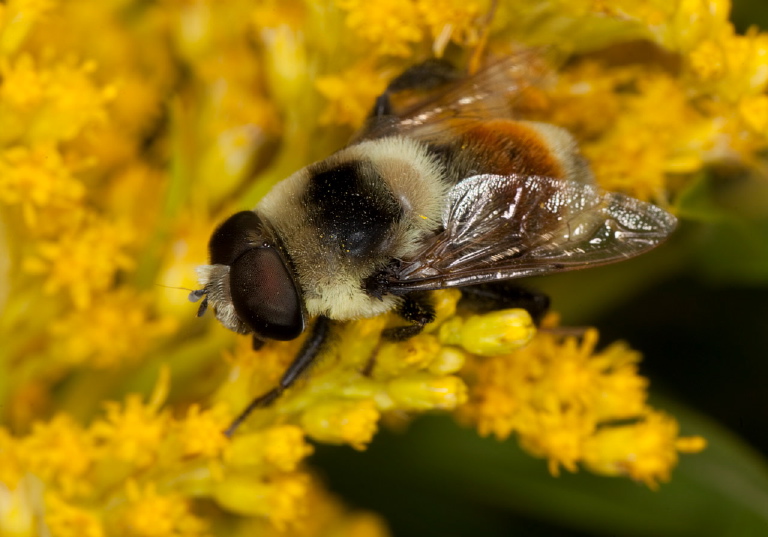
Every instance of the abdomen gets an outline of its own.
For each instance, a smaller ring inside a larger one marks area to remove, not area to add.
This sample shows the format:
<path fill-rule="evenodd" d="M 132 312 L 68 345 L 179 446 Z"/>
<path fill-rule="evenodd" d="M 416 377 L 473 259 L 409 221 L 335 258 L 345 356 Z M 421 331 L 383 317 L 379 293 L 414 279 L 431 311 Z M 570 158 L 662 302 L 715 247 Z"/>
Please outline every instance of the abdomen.
<path fill-rule="evenodd" d="M 508 175 L 537 175 L 592 183 L 592 175 L 573 138 L 566 130 L 549 124 L 534 122 L 506 120 L 492 120 L 478 123 L 464 130 L 447 143 L 430 144 L 430 149 L 441 161 L 446 169 L 449 183 L 454 184 L 468 177 L 483 174 Z"/>

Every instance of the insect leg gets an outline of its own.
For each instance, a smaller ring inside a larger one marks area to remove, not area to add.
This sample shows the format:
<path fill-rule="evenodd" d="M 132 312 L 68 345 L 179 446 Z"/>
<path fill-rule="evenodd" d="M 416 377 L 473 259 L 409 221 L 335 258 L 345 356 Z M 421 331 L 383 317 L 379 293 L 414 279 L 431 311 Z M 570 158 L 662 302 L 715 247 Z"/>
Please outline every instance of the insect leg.
<path fill-rule="evenodd" d="M 404 319 L 412 323 L 412 324 L 404 326 L 390 328 L 385 330 L 382 335 L 386 339 L 393 341 L 403 341 L 418 334 L 423 330 L 425 325 L 431 322 L 435 319 L 435 309 L 428 292 L 414 292 L 405 296 L 396 312 Z"/>
<path fill-rule="evenodd" d="M 527 289 L 510 282 L 503 281 L 470 286 L 461 288 L 462 296 L 458 306 L 480 313 L 503 309 L 522 308 L 527 310 L 537 326 L 548 310 L 551 301 L 548 296 L 537 291 Z"/>
<path fill-rule="evenodd" d="M 266 393 L 254 399 L 232 422 L 224 432 L 225 436 L 231 437 L 239 426 L 250 414 L 254 409 L 267 407 L 279 397 L 285 389 L 289 388 L 313 362 L 319 354 L 328 338 L 331 321 L 323 316 L 317 318 L 311 331 L 298 354 L 281 378 L 278 386 Z"/>

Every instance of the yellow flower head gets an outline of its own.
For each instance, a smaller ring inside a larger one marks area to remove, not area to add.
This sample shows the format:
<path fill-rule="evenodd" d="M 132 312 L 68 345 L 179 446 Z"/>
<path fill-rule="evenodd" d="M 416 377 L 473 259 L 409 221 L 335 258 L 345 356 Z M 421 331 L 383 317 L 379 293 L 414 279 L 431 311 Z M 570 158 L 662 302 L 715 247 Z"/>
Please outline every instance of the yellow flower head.
<path fill-rule="evenodd" d="M 96 67 L 94 63 L 86 62 L 79 65 L 72 62 L 61 62 L 50 68 L 38 66 L 30 55 L 23 55 L 12 66 L 0 61 L 0 75 L 5 80 L 0 89 L 0 120 L 5 126 L 0 137 L 0 143 L 6 144 L 21 139 L 28 143 L 47 143 L 72 140 L 88 126 L 104 122 L 106 118 L 105 105 L 114 95 L 114 89 L 96 87 L 91 76 Z"/>
<path fill-rule="evenodd" d="M 386 87 L 387 80 L 381 73 L 374 69 L 370 62 L 362 62 L 340 73 L 321 77 L 315 83 L 318 91 L 327 101 L 326 108 L 319 118 L 321 123 L 347 125 L 357 128 L 361 125 L 368 114 L 375 99 Z"/>
<path fill-rule="evenodd" d="M 87 493 L 90 486 L 85 474 L 91 469 L 95 453 L 94 439 L 67 415 L 58 415 L 49 423 L 35 425 L 30 435 L 24 439 L 19 452 L 29 470 L 42 479 L 56 485 L 64 496 L 71 496 Z"/>
<path fill-rule="evenodd" d="M 182 457 L 189 457 L 201 456 L 207 458 L 217 458 L 224 450 L 228 444 L 226 437 L 221 434 L 231 418 L 230 414 L 221 405 L 209 410 L 201 411 L 199 405 L 192 405 L 188 410 L 185 419 L 178 425 L 177 432 L 182 444 Z"/>
<path fill-rule="evenodd" d="M 110 288 L 117 271 L 133 268 L 134 262 L 123 250 L 133 240 L 129 226 L 107 222 L 97 218 L 90 218 L 85 225 L 69 232 L 57 239 L 40 243 L 35 256 L 25 259 L 24 269 L 31 274 L 43 274 L 46 278 L 43 288 L 46 294 L 52 294 L 62 290 L 66 291 L 76 308 L 87 308 L 92 302 L 94 294 L 101 293 Z"/>
<path fill-rule="evenodd" d="M 0 409 L 9 425 L 0 429 L 0 534 L 170 537 L 214 535 L 383 536 L 388 532 L 377 516 L 345 508 L 311 472 L 314 443 L 343 444 L 363 451 L 383 424 L 425 413 L 450 413 L 485 436 L 514 439 L 532 455 L 545 459 L 551 474 L 579 469 L 636 480 L 652 488 L 669 479 L 681 453 L 698 453 L 706 443 L 698 436 L 681 436 L 676 419 L 648 406 L 649 382 L 637 371 L 641 355 L 621 342 L 600 346 L 594 328 L 574 333 L 547 320 L 539 327 L 524 309 L 479 313 L 463 309 L 458 290 L 436 292 L 437 320 L 408 341 L 390 342 L 383 331 L 403 324 L 394 314 L 333 324 L 333 339 L 309 372 L 268 407 L 257 409 L 231 439 L 222 434 L 237 411 L 276 386 L 303 342 L 269 342 L 259 350 L 207 319 L 196 319 L 183 291 L 156 286 L 193 287 L 193 266 L 205 262 L 207 239 L 221 217 L 253 205 L 279 180 L 347 143 L 348 128 L 360 126 L 393 75 L 434 55 L 465 65 L 470 58 L 492 61 L 524 46 L 541 47 L 556 60 L 550 77 L 533 73 L 535 98 L 514 109 L 527 119 L 555 124 L 572 131 L 600 186 L 685 212 L 678 200 L 713 162 L 759 163 L 768 144 L 768 36 L 754 29 L 740 36 L 729 21 L 728 0 L 534 0 L 526 2 L 395 0 L 230 1 L 101 2 L 36 0 L 0 1 Z"/>
<path fill-rule="evenodd" d="M 590 440 L 586 450 L 585 463 L 592 470 L 599 473 L 616 476 L 626 476 L 645 483 L 651 488 L 657 488 L 659 483 L 670 480 L 670 469 L 676 465 L 679 453 L 694 453 L 703 450 L 707 442 L 700 437 L 678 437 L 679 428 L 677 422 L 671 417 L 660 412 L 650 411 L 637 422 L 629 425 L 606 427 L 597 432 Z"/>
<path fill-rule="evenodd" d="M 424 33 L 418 24 L 417 7 L 413 0 L 398 0 L 374 3 L 357 0 L 336 0 L 337 5 L 347 13 L 345 21 L 348 28 L 361 37 L 363 41 L 372 45 L 378 55 L 407 56 L 412 45 L 422 40 Z"/>
<path fill-rule="evenodd" d="M 145 405 L 138 395 L 130 395 L 124 405 L 112 402 L 106 404 L 107 420 L 98 422 L 91 428 L 91 433 L 97 440 L 101 448 L 107 452 L 110 457 L 130 463 L 139 467 L 148 465 L 155 461 L 157 456 L 157 451 L 168 429 L 168 422 L 167 415 L 152 405 Z"/>
<path fill-rule="evenodd" d="M 291 523 L 301 518 L 310 485 L 309 476 L 302 474 L 285 474 L 268 479 L 268 481 L 246 475 L 232 475 L 216 485 L 214 492 L 214 497 L 219 504 L 228 510 L 245 515 L 267 517 L 278 529 L 285 528 Z"/>
<path fill-rule="evenodd" d="M 55 217 L 72 219 L 72 212 L 77 211 L 85 193 L 85 186 L 75 178 L 60 152 L 52 145 L 35 145 L 30 147 L 26 146 L 13 146 L 0 153 L 0 202 L 9 205 L 17 205 L 21 207 L 25 223 L 31 228 L 37 228 L 41 213 L 45 214 L 45 220 Z"/>
<path fill-rule="evenodd" d="M 581 339 L 542 332 L 526 347 L 510 354 L 472 361 L 466 365 L 465 374 L 470 380 L 470 396 L 468 404 L 458 409 L 458 417 L 477 424 L 479 432 L 484 435 L 493 434 L 501 439 L 516 432 L 522 446 L 533 454 L 548 459 L 550 471 L 555 475 L 560 465 L 574 472 L 579 462 L 596 469 L 594 450 L 599 448 L 596 440 L 616 429 L 602 427 L 617 420 L 634 419 L 646 414 L 647 381 L 638 375 L 636 364 L 640 355 L 622 344 L 614 344 L 600 352 L 595 352 L 597 332 L 589 328 Z M 652 483 L 676 464 L 677 459 L 668 455 L 668 449 L 678 441 L 676 421 L 669 419 L 670 427 L 667 445 L 651 444 L 638 457 L 638 467 L 640 458 L 654 466 L 648 479 L 642 473 L 626 475 Z M 639 433 L 641 424 L 621 429 Z"/>
<path fill-rule="evenodd" d="M 202 537 L 208 535 L 205 522 L 189 512 L 188 501 L 178 494 L 164 495 L 159 494 L 152 485 L 142 488 L 133 481 L 129 481 L 126 486 L 129 503 L 122 511 L 119 524 L 120 534 L 132 537 Z"/>
<path fill-rule="evenodd" d="M 55 359 L 66 364 L 80 364 L 86 361 L 97 368 L 113 368 L 138 359 L 143 356 L 155 341 L 173 332 L 177 325 L 176 320 L 167 317 L 158 319 L 148 311 L 147 297 L 133 295 L 129 289 L 123 288 L 113 293 L 102 295 L 98 303 L 93 304 L 87 309 L 75 309 L 51 324 L 50 331 L 54 339 Z"/>
<path fill-rule="evenodd" d="M 46 509 L 45 522 L 53 534 L 63 537 L 104 537 L 106 534 L 98 513 L 69 504 L 57 495 L 51 493 L 46 496 Z"/>
<path fill-rule="evenodd" d="M 285 472 L 295 471 L 302 460 L 313 452 L 312 446 L 304 440 L 304 431 L 299 427 L 291 425 L 281 425 L 269 428 L 263 431 L 238 435 L 234 437 L 226 452 L 225 459 L 229 465 L 236 468 L 256 467 Z"/>
<path fill-rule="evenodd" d="M 434 43 L 433 50 L 436 56 L 441 56 L 449 42 L 470 47 L 477 45 L 481 36 L 482 28 L 480 18 L 489 14 L 491 2 L 472 0 L 468 1 L 448 0 L 431 1 L 422 0 L 417 2 L 420 14 L 429 30 Z"/>

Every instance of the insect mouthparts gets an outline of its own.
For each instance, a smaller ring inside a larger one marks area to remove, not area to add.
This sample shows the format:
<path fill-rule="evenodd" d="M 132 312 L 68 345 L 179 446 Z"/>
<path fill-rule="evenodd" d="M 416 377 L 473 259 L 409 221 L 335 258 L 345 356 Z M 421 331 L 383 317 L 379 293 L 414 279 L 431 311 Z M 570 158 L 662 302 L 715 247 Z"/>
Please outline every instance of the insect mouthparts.
<path fill-rule="evenodd" d="M 194 302 L 198 301 L 205 296 L 198 309 L 197 317 L 202 317 L 206 313 L 208 305 L 208 299 L 206 295 L 208 291 L 204 288 L 202 289 L 194 290 L 189 293 L 188 297 L 189 301 Z"/>
<path fill-rule="evenodd" d="M 193 290 L 189 292 L 188 298 L 190 302 L 196 302 L 200 300 L 203 296 L 207 294 L 207 293 L 206 289 L 202 288 L 204 289 Z"/>

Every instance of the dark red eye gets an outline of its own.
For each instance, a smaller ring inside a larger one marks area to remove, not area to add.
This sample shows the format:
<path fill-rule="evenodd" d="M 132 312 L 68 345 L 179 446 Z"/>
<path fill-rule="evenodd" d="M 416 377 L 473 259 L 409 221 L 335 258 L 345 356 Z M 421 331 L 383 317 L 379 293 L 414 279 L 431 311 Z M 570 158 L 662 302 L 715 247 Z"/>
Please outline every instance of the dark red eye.
<path fill-rule="evenodd" d="M 278 251 L 272 247 L 259 247 L 250 249 L 238 257 L 230 267 L 230 291 L 233 305 L 239 318 L 248 325 L 261 337 L 279 340 L 288 340 L 295 339 L 303 332 L 305 325 L 300 295 L 290 273 Z"/>
<path fill-rule="evenodd" d="M 232 303 L 240 320 L 249 326 L 259 337 L 267 339 L 288 340 L 298 337 L 304 331 L 305 323 L 301 296 L 285 260 L 272 242 L 271 235 L 258 215 L 252 211 L 242 211 L 231 216 L 214 231 L 209 244 L 211 264 L 226 265 L 230 267 L 229 284 Z"/>
<path fill-rule="evenodd" d="M 220 225 L 212 235 L 209 244 L 209 251 L 211 264 L 231 265 L 235 260 L 247 250 L 256 246 L 261 246 L 264 239 L 263 225 L 261 219 L 252 211 L 242 211 L 233 215 Z"/>

